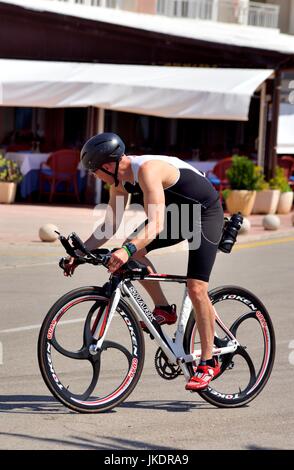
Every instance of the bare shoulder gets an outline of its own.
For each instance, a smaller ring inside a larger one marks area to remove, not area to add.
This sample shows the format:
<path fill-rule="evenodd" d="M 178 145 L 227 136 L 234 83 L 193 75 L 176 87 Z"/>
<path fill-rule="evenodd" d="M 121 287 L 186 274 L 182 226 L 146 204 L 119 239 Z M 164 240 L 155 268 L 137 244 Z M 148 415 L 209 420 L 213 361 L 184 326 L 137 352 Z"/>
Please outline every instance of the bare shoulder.
<path fill-rule="evenodd" d="M 141 186 L 145 184 L 145 185 L 152 186 L 156 183 L 157 185 L 161 183 L 163 187 L 166 187 L 172 185 L 178 177 L 179 170 L 166 161 L 158 160 L 150 160 L 143 163 L 139 170 L 138 177 Z"/>
<path fill-rule="evenodd" d="M 143 163 L 140 168 L 138 174 L 139 179 L 148 179 L 150 178 L 161 179 L 162 171 L 166 163 L 158 160 L 150 160 Z"/>

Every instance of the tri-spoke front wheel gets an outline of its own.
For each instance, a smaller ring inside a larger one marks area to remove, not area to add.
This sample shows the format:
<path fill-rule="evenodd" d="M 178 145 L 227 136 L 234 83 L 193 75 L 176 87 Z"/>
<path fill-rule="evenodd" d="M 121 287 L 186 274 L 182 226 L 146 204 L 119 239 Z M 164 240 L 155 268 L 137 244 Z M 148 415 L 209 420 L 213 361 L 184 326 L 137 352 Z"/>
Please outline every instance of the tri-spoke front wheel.
<path fill-rule="evenodd" d="M 108 410 L 125 400 L 134 388 L 140 378 L 144 361 L 144 342 L 141 329 L 137 319 L 124 302 L 120 302 L 113 318 L 105 340 L 100 350 L 94 353 L 91 347 L 94 343 L 93 334 L 99 324 L 103 328 L 103 320 L 109 300 L 105 295 L 102 289 L 95 287 L 89 287 L 74 290 L 62 297 L 49 311 L 44 321 L 40 332 L 38 344 L 38 357 L 40 369 L 45 382 L 52 394 L 65 405 L 75 411 L 93 413 Z"/>

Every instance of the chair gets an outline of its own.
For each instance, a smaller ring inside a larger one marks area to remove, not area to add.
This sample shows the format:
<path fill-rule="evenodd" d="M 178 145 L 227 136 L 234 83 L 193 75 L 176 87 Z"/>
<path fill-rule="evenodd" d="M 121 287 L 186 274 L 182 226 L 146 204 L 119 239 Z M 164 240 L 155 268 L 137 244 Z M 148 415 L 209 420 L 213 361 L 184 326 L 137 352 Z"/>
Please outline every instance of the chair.
<path fill-rule="evenodd" d="M 285 175 L 288 180 L 288 182 L 291 187 L 294 186 L 294 175 L 293 177 L 294 169 L 294 158 L 290 156 L 283 156 L 278 159 L 278 166 L 283 168 L 285 173 Z"/>
<path fill-rule="evenodd" d="M 65 149 L 54 152 L 50 155 L 46 163 L 42 163 L 40 167 L 39 196 L 40 200 L 42 193 L 49 193 L 45 189 L 45 183 L 49 183 L 50 187 L 49 196 L 49 202 L 52 202 L 54 195 L 57 191 L 57 186 L 62 183 L 66 186 L 64 191 L 58 191 L 60 195 L 72 196 L 71 185 L 73 185 L 74 193 L 77 200 L 80 204 L 80 199 L 78 187 L 77 173 L 77 169 L 79 162 L 79 151 Z"/>
<path fill-rule="evenodd" d="M 229 183 L 226 175 L 226 171 L 231 167 L 232 163 L 232 157 L 226 157 L 218 162 L 214 167 L 212 170 L 208 171 L 206 175 L 211 182 L 217 190 L 221 193 L 222 190 L 229 187 Z"/>

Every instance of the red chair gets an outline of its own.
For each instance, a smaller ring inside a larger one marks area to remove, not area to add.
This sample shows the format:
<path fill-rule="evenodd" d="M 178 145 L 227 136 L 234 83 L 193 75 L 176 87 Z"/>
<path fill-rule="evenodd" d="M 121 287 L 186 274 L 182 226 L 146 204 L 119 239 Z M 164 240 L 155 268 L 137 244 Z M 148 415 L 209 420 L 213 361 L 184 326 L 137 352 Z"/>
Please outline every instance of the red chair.
<path fill-rule="evenodd" d="M 218 191 L 221 193 L 222 190 L 228 188 L 229 186 L 229 182 L 226 175 L 226 171 L 231 167 L 232 163 L 232 157 L 227 157 L 217 162 L 213 169 L 207 172 L 207 176 L 208 178 Z"/>
<path fill-rule="evenodd" d="M 294 186 L 294 179 L 293 175 L 294 171 L 294 158 L 290 156 L 283 156 L 278 159 L 278 166 L 283 168 L 285 173 L 285 175 L 288 180 L 288 182 L 291 187 Z"/>
<path fill-rule="evenodd" d="M 42 163 L 40 169 L 39 194 L 39 199 L 43 193 L 49 194 L 45 189 L 45 183 L 49 183 L 50 187 L 49 196 L 49 202 L 52 202 L 54 194 L 57 192 L 57 187 L 62 182 L 65 186 L 65 191 L 58 191 L 59 196 L 60 195 L 72 196 L 71 185 L 73 185 L 75 197 L 79 203 L 80 199 L 78 188 L 77 169 L 79 162 L 79 151 L 75 150 L 65 149 L 54 152 L 50 155 L 46 163 Z"/>

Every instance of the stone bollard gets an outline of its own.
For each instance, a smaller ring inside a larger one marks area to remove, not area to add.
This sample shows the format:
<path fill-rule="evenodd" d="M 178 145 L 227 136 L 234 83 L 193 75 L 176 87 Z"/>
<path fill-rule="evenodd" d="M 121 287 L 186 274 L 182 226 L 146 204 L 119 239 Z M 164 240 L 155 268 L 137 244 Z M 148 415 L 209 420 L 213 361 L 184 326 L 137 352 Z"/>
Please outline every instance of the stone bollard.
<path fill-rule="evenodd" d="M 278 230 L 280 226 L 280 218 L 277 216 L 268 214 L 263 218 L 262 223 L 265 230 L 270 230 L 275 231 L 273 230 Z"/>
<path fill-rule="evenodd" d="M 244 217 L 243 220 L 243 222 L 241 227 L 239 231 L 239 234 L 246 234 L 250 231 L 251 227 L 251 223 L 250 223 L 249 219 Z"/>
<path fill-rule="evenodd" d="M 52 224 L 46 224 L 39 228 L 39 238 L 44 242 L 53 242 L 57 240 L 58 236 L 58 234 L 54 232 L 57 231 L 59 231 L 58 227 Z"/>

